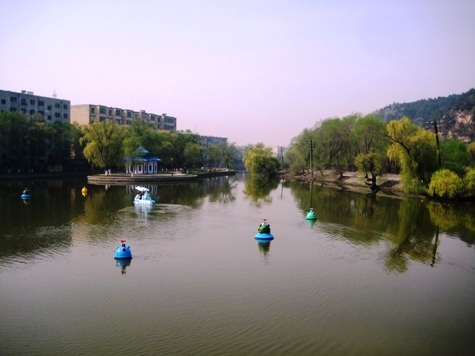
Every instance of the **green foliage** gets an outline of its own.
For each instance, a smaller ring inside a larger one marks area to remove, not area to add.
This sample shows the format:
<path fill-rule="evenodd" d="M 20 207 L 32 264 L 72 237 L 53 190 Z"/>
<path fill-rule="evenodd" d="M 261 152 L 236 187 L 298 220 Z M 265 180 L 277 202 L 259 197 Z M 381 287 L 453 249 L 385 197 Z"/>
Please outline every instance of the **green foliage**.
<path fill-rule="evenodd" d="M 359 116 L 355 115 L 351 115 L 340 119 L 338 118 L 328 119 L 323 122 L 320 128 L 316 130 L 316 143 L 315 152 L 320 159 L 319 163 L 329 168 L 332 168 L 341 173 L 352 165 L 355 157 L 352 145 L 352 134 Z"/>
<path fill-rule="evenodd" d="M 270 147 L 265 147 L 263 143 L 259 143 L 257 144 L 248 146 L 245 151 L 243 158 L 243 162 L 247 170 L 253 174 L 257 174 L 262 175 L 268 177 L 275 175 L 278 170 L 279 166 L 279 162 L 276 157 L 272 157 L 272 151 Z"/>
<path fill-rule="evenodd" d="M 401 174 L 401 178 L 406 192 L 418 192 L 427 187 L 430 182 L 432 174 L 438 169 L 438 154 L 435 134 L 423 129 L 417 125 L 413 124 L 409 118 L 404 118 L 400 120 L 393 120 L 387 124 L 388 135 L 392 143 L 387 150 L 387 154 L 390 159 L 399 163 L 402 169 Z"/>
<path fill-rule="evenodd" d="M 441 154 L 442 168 L 445 168 L 455 172 L 460 176 L 464 175 L 465 167 L 469 166 L 470 162 L 470 156 L 467 145 L 461 141 L 453 139 L 447 139 L 445 140 L 441 140 L 440 144 L 441 150 Z"/>
<path fill-rule="evenodd" d="M 220 142 L 217 146 L 220 153 L 221 160 L 225 167 L 227 168 L 231 168 L 234 164 L 237 158 L 238 152 L 236 145 L 233 143 L 229 144 L 228 142 Z"/>
<path fill-rule="evenodd" d="M 467 150 L 469 154 L 470 158 L 470 164 L 475 167 L 475 141 L 473 142 L 472 142 L 468 145 Z"/>
<path fill-rule="evenodd" d="M 467 170 L 463 180 L 466 194 L 470 197 L 475 197 L 475 169 L 472 168 Z"/>
<path fill-rule="evenodd" d="M 453 198 L 457 196 L 461 196 L 463 194 L 464 186 L 462 179 L 454 172 L 447 169 L 443 169 L 434 173 L 432 178 L 427 192 L 431 196 L 437 196 L 443 198 Z"/>
<path fill-rule="evenodd" d="M 85 144 L 84 155 L 88 161 L 95 166 L 100 168 L 107 169 L 115 165 L 118 166 L 122 164 L 123 154 L 123 143 L 125 136 L 125 128 L 116 124 L 110 120 L 106 120 L 102 122 L 95 122 L 92 124 L 83 127 L 84 136 L 80 141 Z"/>
<path fill-rule="evenodd" d="M 37 165 L 45 166 L 48 156 L 53 155 L 65 161 L 82 156 L 82 149 L 79 143 L 79 139 L 82 134 L 78 127 L 67 123 L 55 122 L 51 125 L 45 123 L 43 116 L 39 115 L 27 116 L 19 112 L 0 112 L 0 156 L 2 168 L 12 168 L 24 171 Z"/>

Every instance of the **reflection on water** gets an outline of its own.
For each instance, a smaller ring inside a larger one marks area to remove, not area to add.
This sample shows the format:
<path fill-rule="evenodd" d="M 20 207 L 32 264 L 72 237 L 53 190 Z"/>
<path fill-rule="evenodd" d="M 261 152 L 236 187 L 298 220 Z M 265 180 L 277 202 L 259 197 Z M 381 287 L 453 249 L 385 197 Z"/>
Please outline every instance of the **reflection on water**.
<path fill-rule="evenodd" d="M 121 260 L 115 260 L 116 262 L 116 266 L 120 268 L 121 272 L 122 275 L 126 274 L 126 269 L 131 265 L 132 259 L 123 259 Z"/>
<path fill-rule="evenodd" d="M 80 181 L 31 182 L 32 199 L 27 206 L 19 198 L 23 185 L 0 183 L 0 205 L 1 209 L 0 252 L 0 353 L 6 354 L 113 354 L 118 352 L 134 354 L 385 354 L 468 354 L 475 346 L 472 336 L 475 313 L 472 300 L 475 293 L 475 213 L 473 204 L 452 204 L 422 199 L 396 199 L 378 195 L 367 195 L 292 182 L 266 181 L 237 175 L 182 184 L 152 184 L 147 186 L 158 203 L 154 206 L 133 206 L 134 186 L 107 186 L 87 185 L 87 194 L 81 194 L 85 183 Z M 264 216 L 272 222 L 273 241 L 255 241 L 256 228 Z M 121 238 L 133 247 L 134 260 L 114 260 L 114 247 Z M 314 207 L 318 220 L 305 220 L 308 207 Z M 125 324 L 127 329 L 127 345 L 117 343 L 117 335 L 123 334 Z"/>

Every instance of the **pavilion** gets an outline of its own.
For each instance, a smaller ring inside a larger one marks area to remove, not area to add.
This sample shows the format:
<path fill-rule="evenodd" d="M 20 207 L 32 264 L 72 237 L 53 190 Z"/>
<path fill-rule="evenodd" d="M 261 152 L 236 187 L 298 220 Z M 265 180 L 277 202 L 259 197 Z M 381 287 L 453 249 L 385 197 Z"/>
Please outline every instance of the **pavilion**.
<path fill-rule="evenodd" d="M 144 147 L 140 146 L 132 153 L 132 157 L 127 157 L 123 159 L 126 163 L 126 173 L 131 174 L 158 174 L 158 167 L 162 160 L 155 156 L 151 156 L 149 151 L 147 151 Z"/>

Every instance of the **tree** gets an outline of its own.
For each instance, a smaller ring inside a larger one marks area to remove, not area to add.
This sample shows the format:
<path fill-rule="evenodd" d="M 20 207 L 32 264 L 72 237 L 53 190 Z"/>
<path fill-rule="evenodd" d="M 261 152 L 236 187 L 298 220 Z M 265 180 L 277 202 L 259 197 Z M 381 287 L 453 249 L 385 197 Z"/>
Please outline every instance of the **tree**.
<path fill-rule="evenodd" d="M 432 175 L 438 168 L 438 154 L 435 134 L 424 129 L 412 123 L 410 119 L 406 117 L 399 120 L 390 121 L 387 125 L 388 136 L 391 142 L 387 152 L 389 158 L 400 163 L 401 167 L 401 179 L 405 192 L 417 192 L 428 187 Z"/>
<path fill-rule="evenodd" d="M 212 168 L 213 167 L 221 161 L 221 156 L 222 154 L 220 149 L 218 145 L 211 145 L 205 149 L 208 160 L 208 168 Z"/>
<path fill-rule="evenodd" d="M 372 183 L 367 183 L 372 191 L 376 191 L 380 189 L 377 185 L 377 177 L 383 174 L 387 160 L 386 151 L 389 144 L 386 128 L 380 116 L 368 115 L 358 120 L 353 131 L 352 136 L 357 155 L 355 159 L 355 164 L 360 172 L 364 173 L 367 180 Z M 369 173 L 371 176 L 367 177 Z"/>
<path fill-rule="evenodd" d="M 359 116 L 357 115 L 350 115 L 342 119 L 336 118 L 327 119 L 322 123 L 321 127 L 317 129 L 315 133 L 316 137 L 315 139 L 316 145 L 314 151 L 318 157 L 317 161 L 326 166 L 335 169 L 340 175 L 354 163 L 354 158 L 355 156 L 352 143 L 352 134 Z"/>
<path fill-rule="evenodd" d="M 224 141 L 217 144 L 218 148 L 221 152 L 221 159 L 223 163 L 226 168 L 230 168 L 233 165 L 237 158 L 238 151 L 235 143 L 228 144 L 227 141 Z"/>
<path fill-rule="evenodd" d="M 456 173 L 460 176 L 463 176 L 465 172 L 465 167 L 470 166 L 470 154 L 467 146 L 464 142 L 454 139 L 447 139 L 440 142 L 442 167 L 450 170 Z"/>
<path fill-rule="evenodd" d="M 463 180 L 465 189 L 465 193 L 470 197 L 475 198 L 475 169 L 471 168 L 469 169 L 468 169 Z"/>
<path fill-rule="evenodd" d="M 193 142 L 188 142 L 185 147 L 184 150 L 184 156 L 185 160 L 184 164 L 188 167 L 202 167 L 203 165 L 203 159 L 204 161 L 203 155 L 204 147 L 201 145 L 197 143 Z"/>
<path fill-rule="evenodd" d="M 29 128 L 29 124 L 24 116 L 18 112 L 0 112 L 0 153 L 2 166 L 5 167 L 17 169 L 25 165 L 25 159 L 27 160 L 29 155 L 28 144 Z"/>
<path fill-rule="evenodd" d="M 451 171 L 447 169 L 443 169 L 434 173 L 428 188 L 428 194 L 431 196 L 437 196 L 443 198 L 453 198 L 457 196 L 461 196 L 463 193 L 464 185 L 462 180 L 456 173 Z"/>
<path fill-rule="evenodd" d="M 279 166 L 279 162 L 276 157 L 272 157 L 272 151 L 270 147 L 266 147 L 262 142 L 257 144 L 248 146 L 244 152 L 243 161 L 246 168 L 249 171 L 253 174 L 257 174 L 262 175 L 269 178 L 276 174 L 278 170 Z"/>
<path fill-rule="evenodd" d="M 84 155 L 88 161 L 90 163 L 102 169 L 108 169 L 113 166 L 122 164 L 123 152 L 123 143 L 125 136 L 125 132 L 124 127 L 117 124 L 110 120 L 106 120 L 102 122 L 93 122 L 95 123 L 83 127 L 84 136 L 81 139 L 81 143 L 85 143 Z"/>
<path fill-rule="evenodd" d="M 467 149 L 470 155 L 471 163 L 472 166 L 475 166 L 475 141 L 473 142 L 472 142 L 468 145 Z"/>

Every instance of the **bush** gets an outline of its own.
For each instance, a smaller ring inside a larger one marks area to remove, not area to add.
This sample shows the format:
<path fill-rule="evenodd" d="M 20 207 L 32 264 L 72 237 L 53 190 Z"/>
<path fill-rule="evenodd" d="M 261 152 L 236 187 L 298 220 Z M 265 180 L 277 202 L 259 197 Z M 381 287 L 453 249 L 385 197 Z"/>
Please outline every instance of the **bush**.
<path fill-rule="evenodd" d="M 464 178 L 465 192 L 469 197 L 475 197 L 475 169 L 471 168 L 467 170 L 467 171 Z"/>
<path fill-rule="evenodd" d="M 435 172 L 432 176 L 430 184 L 429 183 L 428 194 L 431 196 L 437 196 L 443 198 L 453 198 L 457 196 L 462 196 L 464 189 L 464 183 L 460 177 L 455 173 L 447 169 L 443 169 Z"/>

